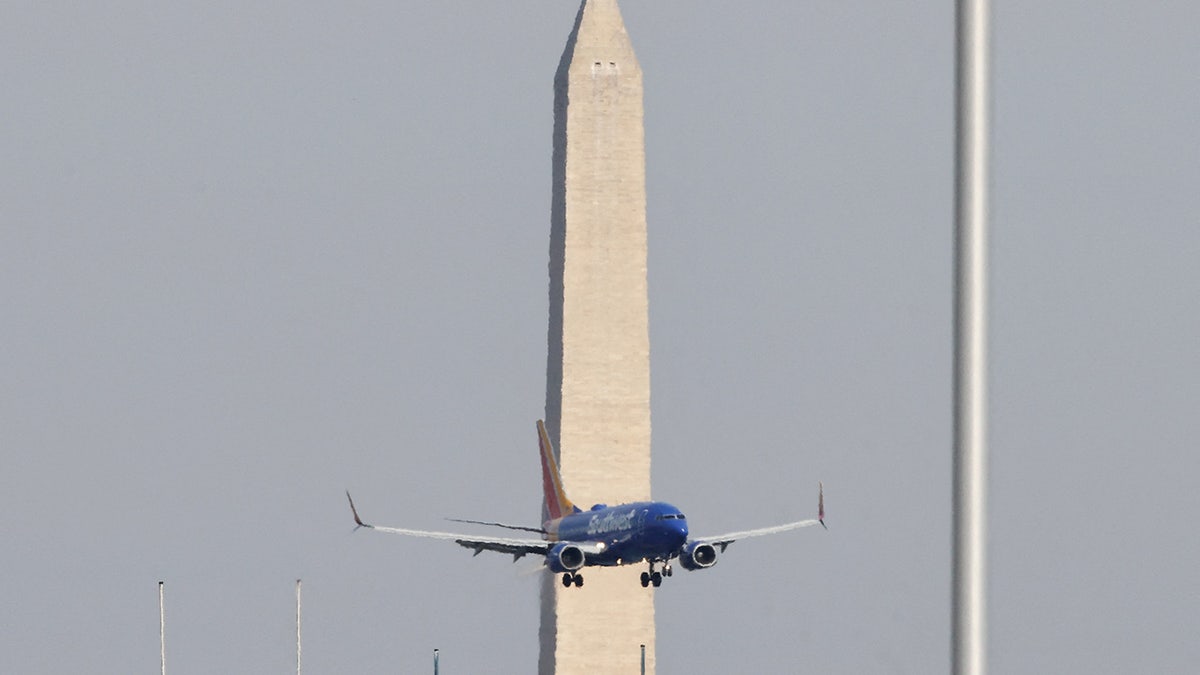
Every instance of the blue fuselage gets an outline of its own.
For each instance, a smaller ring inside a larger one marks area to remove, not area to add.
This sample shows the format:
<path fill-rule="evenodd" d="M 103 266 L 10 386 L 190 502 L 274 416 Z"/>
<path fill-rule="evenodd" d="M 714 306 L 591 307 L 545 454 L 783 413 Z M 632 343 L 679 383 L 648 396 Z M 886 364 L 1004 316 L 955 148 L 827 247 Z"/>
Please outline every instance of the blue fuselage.
<path fill-rule="evenodd" d="M 688 539 L 688 529 L 686 519 L 676 507 L 664 502 L 635 502 L 612 507 L 597 505 L 590 510 L 572 514 L 547 522 L 544 527 L 550 540 L 583 543 L 587 542 L 604 543 L 604 551 L 587 555 L 588 564 L 607 566 L 643 561 L 666 561 L 675 556 Z"/>

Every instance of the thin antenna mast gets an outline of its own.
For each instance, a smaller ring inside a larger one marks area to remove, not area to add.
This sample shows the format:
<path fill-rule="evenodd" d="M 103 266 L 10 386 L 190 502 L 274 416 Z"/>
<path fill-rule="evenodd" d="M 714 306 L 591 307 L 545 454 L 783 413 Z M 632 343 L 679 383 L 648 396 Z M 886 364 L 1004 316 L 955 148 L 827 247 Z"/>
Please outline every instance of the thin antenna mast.
<path fill-rule="evenodd" d="M 160 627 L 160 654 L 161 674 L 166 675 L 165 656 L 165 615 L 164 592 L 164 581 L 159 581 Z"/>
<path fill-rule="evenodd" d="M 297 675 L 301 675 L 301 584 L 301 580 L 297 578 L 296 583 L 296 671 Z"/>

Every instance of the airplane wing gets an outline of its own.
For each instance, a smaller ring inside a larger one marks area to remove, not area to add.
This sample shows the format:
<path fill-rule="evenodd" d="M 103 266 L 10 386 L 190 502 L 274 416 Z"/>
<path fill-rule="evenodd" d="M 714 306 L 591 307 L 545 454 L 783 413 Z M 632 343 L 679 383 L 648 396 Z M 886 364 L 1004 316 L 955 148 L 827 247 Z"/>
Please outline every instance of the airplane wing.
<path fill-rule="evenodd" d="M 773 534 L 816 525 L 823 524 L 819 519 L 811 519 L 762 528 L 707 537 L 695 537 L 694 540 L 719 546 L 723 553 L 728 545 L 737 540 Z"/>
<path fill-rule="evenodd" d="M 515 530 L 531 532 L 542 534 L 546 534 L 545 529 L 525 526 L 507 524 L 493 521 L 483 521 L 467 519 L 451 518 L 446 518 L 447 521 L 463 523 L 477 524 Z"/>
<path fill-rule="evenodd" d="M 347 495 L 357 527 L 361 527 L 394 534 L 452 541 L 466 548 L 473 549 L 476 555 L 486 550 L 510 554 L 514 556 L 514 561 L 529 553 L 545 554 L 554 543 L 539 539 L 495 538 L 444 532 L 428 531 L 372 525 L 362 521 L 358 514 L 352 498 L 347 490 Z"/>
<path fill-rule="evenodd" d="M 823 484 L 819 483 L 818 518 L 798 521 L 762 528 L 730 533 L 708 537 L 695 537 L 693 540 L 719 546 L 722 553 L 732 543 L 737 540 L 779 533 L 812 526 L 820 524 L 824 528 L 828 529 L 824 522 L 825 515 L 823 497 Z"/>

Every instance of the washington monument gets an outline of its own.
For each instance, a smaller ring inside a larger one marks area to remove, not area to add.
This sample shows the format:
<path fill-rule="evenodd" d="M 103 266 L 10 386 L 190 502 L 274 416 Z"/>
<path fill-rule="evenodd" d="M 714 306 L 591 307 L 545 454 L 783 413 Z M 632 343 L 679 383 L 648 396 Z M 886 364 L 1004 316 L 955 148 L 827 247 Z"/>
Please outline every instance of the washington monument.
<path fill-rule="evenodd" d="M 651 435 L 642 74 L 615 0 L 583 0 L 555 75 L 550 262 L 550 291 L 546 415 L 547 428 L 559 452 L 563 481 L 584 509 L 596 502 L 618 503 L 650 499 Z M 638 584 L 639 566 L 597 569 L 589 574 L 586 588 L 569 591 L 558 586 L 556 576 L 545 572 L 542 589 L 539 674 L 636 673 L 640 665 L 639 644 L 646 644 L 646 673 L 654 672 L 654 593 Z"/>

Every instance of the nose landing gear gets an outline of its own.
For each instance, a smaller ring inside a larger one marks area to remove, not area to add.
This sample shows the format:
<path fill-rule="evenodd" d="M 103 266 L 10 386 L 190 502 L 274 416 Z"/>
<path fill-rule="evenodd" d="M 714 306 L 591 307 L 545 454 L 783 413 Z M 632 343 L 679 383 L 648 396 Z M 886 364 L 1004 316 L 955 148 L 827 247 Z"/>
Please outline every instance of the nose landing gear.
<path fill-rule="evenodd" d="M 669 564 L 664 564 L 661 573 L 655 570 L 655 562 L 649 562 L 649 571 L 641 574 L 640 580 L 643 587 L 649 587 L 652 583 L 654 587 L 660 587 L 664 577 L 672 576 L 673 571 Z"/>
<path fill-rule="evenodd" d="M 577 587 L 582 587 L 584 580 L 581 574 L 570 572 L 565 572 L 562 576 L 562 583 L 564 587 L 569 588 L 572 584 Z"/>

